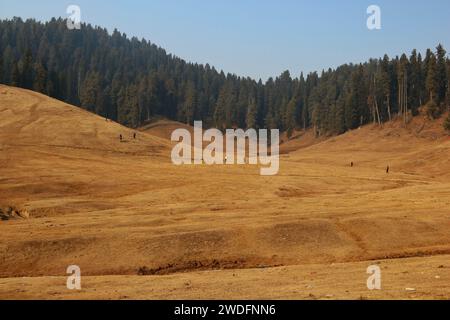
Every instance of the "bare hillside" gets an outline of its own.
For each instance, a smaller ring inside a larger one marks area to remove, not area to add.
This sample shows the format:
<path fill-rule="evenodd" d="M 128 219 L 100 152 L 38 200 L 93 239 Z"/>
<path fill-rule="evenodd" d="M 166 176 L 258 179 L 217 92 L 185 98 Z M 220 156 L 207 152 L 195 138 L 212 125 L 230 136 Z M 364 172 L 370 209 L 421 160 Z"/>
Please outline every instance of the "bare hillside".
<path fill-rule="evenodd" d="M 281 156 L 280 173 L 273 177 L 260 176 L 258 166 L 174 166 L 170 160 L 170 144 L 166 137 L 171 128 L 137 132 L 137 139 L 132 138 L 134 131 L 72 106 L 26 90 L 0 86 L 0 250 L 0 299 L 57 298 L 118 299 L 187 298 L 287 298 L 291 299 L 364 298 L 450 298 L 450 282 L 448 276 L 450 245 L 449 209 L 450 205 L 450 141 L 435 122 L 429 122 L 419 131 L 423 119 L 417 118 L 407 129 L 394 122 L 382 128 L 368 126 L 337 137 L 316 141 L 310 136 L 307 142 L 292 140 L 289 152 Z M 381 264 L 384 274 L 384 291 L 369 292 L 366 287 L 366 268 L 372 264 Z M 65 286 L 65 270 L 71 264 L 80 265 L 85 286 L 81 292 L 68 291 Z M 118 141 L 121 133 L 125 141 Z"/>
<path fill-rule="evenodd" d="M 35 146 L 39 145 L 66 148 L 94 148 L 98 150 L 105 150 L 129 152 L 134 151 L 142 152 L 146 149 L 157 151 L 168 145 L 165 141 L 156 137 L 147 135 L 139 135 L 136 142 L 133 138 L 134 131 L 111 121 L 67 104 L 32 91 L 0 85 L 0 128 L 0 144 L 5 145 L 26 145 Z M 119 143 L 119 135 L 123 135 L 123 142 Z"/>

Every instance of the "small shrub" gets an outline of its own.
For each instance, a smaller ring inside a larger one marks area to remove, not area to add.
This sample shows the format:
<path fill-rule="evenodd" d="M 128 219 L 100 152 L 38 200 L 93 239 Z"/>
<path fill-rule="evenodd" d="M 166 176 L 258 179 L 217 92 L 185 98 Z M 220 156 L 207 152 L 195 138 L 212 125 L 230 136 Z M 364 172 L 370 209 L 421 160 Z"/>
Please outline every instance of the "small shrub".
<path fill-rule="evenodd" d="M 434 100 L 430 100 L 426 105 L 425 108 L 427 115 L 430 119 L 437 119 L 441 115 L 441 111 L 439 107 L 435 102 Z"/>
<path fill-rule="evenodd" d="M 292 138 L 293 133 L 293 129 L 292 128 L 288 128 L 287 133 L 287 138 L 290 139 Z"/>
<path fill-rule="evenodd" d="M 448 116 L 445 120 L 443 126 L 444 124 L 444 129 L 447 130 L 450 134 L 450 112 Z"/>

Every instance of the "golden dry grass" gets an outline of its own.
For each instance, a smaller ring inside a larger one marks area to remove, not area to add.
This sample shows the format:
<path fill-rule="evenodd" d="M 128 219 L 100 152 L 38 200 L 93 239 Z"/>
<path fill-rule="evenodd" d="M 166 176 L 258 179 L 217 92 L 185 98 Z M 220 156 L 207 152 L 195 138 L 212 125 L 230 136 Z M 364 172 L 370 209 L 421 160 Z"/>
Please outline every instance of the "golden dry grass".
<path fill-rule="evenodd" d="M 136 140 L 132 138 L 134 131 L 79 109 L 30 91 L 0 85 L 0 207 L 12 206 L 30 212 L 30 218 L 0 221 L 0 298 L 88 299 L 221 298 L 286 298 L 290 299 L 391 298 L 450 298 L 449 262 L 450 248 L 450 139 L 440 130 L 440 124 L 417 118 L 406 128 L 395 122 L 382 127 L 368 126 L 337 137 L 316 141 L 308 133 L 285 143 L 279 176 L 263 177 L 256 166 L 173 166 L 170 160 L 171 143 L 167 139 L 167 128 L 139 132 Z M 366 289 L 366 267 L 380 262 L 383 270 L 383 291 L 371 292 Z M 65 270 L 71 264 L 80 265 L 83 277 L 83 290 L 79 292 L 68 291 L 65 286 Z M 387 164 L 392 169 L 388 175 L 385 171 Z M 404 291 L 408 287 L 416 288 L 414 292 Z M 120 133 L 126 139 L 119 142 Z"/>

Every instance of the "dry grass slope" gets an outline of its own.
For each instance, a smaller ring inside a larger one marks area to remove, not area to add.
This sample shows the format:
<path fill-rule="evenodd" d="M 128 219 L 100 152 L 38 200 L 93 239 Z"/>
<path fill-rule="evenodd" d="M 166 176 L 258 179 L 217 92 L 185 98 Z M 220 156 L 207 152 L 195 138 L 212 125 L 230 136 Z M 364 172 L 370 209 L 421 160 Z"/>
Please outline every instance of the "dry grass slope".
<path fill-rule="evenodd" d="M 316 141 L 310 132 L 297 134 L 297 138 L 286 142 L 279 176 L 262 178 L 256 166 L 172 166 L 170 159 L 170 142 L 167 135 L 179 124 L 155 125 L 138 132 L 137 140 L 132 138 L 134 131 L 77 108 L 33 92 L 0 85 L 0 208 L 5 212 L 9 208 L 29 214 L 27 219 L 6 219 L 0 222 L 0 298 L 90 299 L 214 298 L 286 298 L 290 299 L 387 298 L 450 298 L 449 260 L 450 250 L 450 140 L 436 123 L 417 118 L 406 128 L 395 122 L 380 128 L 369 125 L 341 136 Z M 367 265 L 379 263 L 383 270 L 383 291 L 369 292 L 365 286 Z M 80 265 L 83 276 L 83 290 L 78 293 L 65 289 L 65 270 L 71 264 Z M 125 137 L 124 143 L 118 140 L 120 133 Z M 404 290 L 408 287 L 416 288 L 412 293 Z M 385 170 L 388 164 L 392 170 L 388 175 Z"/>

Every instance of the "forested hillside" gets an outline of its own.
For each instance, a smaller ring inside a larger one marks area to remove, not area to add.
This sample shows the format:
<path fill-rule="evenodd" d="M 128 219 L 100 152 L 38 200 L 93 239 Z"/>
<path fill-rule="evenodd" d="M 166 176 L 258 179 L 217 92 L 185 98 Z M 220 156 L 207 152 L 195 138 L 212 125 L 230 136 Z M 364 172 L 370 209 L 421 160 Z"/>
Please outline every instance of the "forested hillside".
<path fill-rule="evenodd" d="M 162 116 L 190 124 L 195 120 L 203 120 L 209 126 L 215 126 L 222 129 L 231 127 L 278 128 L 289 133 L 296 128 L 315 128 L 317 135 L 338 134 L 371 122 L 381 123 L 399 115 L 406 121 L 424 105 L 429 116 L 435 118 L 447 110 L 450 103 L 450 61 L 441 45 L 422 54 L 415 51 L 398 57 L 374 59 L 360 65 L 346 64 L 337 68 L 294 78 L 286 71 L 276 78 L 271 78 L 264 82 L 220 72 L 211 66 L 188 63 L 145 40 L 130 38 L 115 29 L 111 34 L 105 29 L 84 24 L 80 30 L 67 30 L 65 19 L 56 19 L 43 23 L 32 20 L 23 21 L 19 18 L 0 21 L 0 83 L 32 89 L 86 109 L 131 127 L 137 127 L 157 116 Z"/>

